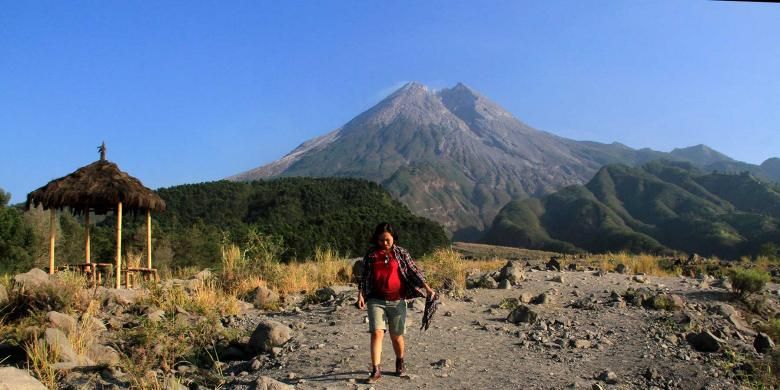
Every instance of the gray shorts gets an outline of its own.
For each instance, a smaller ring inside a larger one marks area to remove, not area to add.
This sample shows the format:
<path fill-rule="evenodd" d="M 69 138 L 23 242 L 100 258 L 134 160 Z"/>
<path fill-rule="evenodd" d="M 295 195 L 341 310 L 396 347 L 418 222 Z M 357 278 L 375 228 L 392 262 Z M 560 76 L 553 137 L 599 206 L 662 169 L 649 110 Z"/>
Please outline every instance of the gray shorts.
<path fill-rule="evenodd" d="M 407 305 L 405 300 L 391 301 L 369 298 L 367 301 L 367 307 L 369 323 L 369 331 L 384 330 L 389 330 L 392 335 L 401 335 L 405 334 L 405 322 Z"/>

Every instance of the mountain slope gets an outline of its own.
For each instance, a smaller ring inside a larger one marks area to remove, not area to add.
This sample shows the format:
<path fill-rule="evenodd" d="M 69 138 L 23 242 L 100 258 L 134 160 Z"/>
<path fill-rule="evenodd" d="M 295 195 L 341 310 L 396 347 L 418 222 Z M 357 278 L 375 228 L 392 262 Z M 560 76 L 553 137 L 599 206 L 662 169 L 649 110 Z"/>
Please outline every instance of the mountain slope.
<path fill-rule="evenodd" d="M 500 211 L 484 239 L 486 243 L 550 250 L 588 251 L 601 252 L 605 251 L 662 252 L 678 250 L 732 258 L 747 254 L 755 254 L 765 244 L 775 242 L 780 236 L 780 190 L 748 174 L 705 174 L 688 163 L 656 161 L 636 169 L 623 165 L 610 165 L 603 168 L 584 186 L 572 186 L 539 199 L 529 199 L 512 201 Z"/>
<path fill-rule="evenodd" d="M 604 164 L 619 163 L 636 165 L 660 158 L 701 160 L 701 152 L 680 152 L 678 157 L 648 149 L 634 150 L 624 145 L 574 141 L 532 128 L 518 120 L 500 106 L 461 83 L 452 88 L 435 92 L 418 83 L 409 83 L 338 129 L 306 142 L 276 162 L 230 177 L 229 180 L 246 181 L 278 176 L 349 177 L 364 178 L 381 184 L 416 213 L 441 223 L 459 239 L 473 239 L 491 223 L 499 209 L 512 199 L 528 196 L 540 196 L 570 185 L 585 183 Z M 732 162 L 730 158 L 713 151 L 703 160 L 709 163 Z"/>

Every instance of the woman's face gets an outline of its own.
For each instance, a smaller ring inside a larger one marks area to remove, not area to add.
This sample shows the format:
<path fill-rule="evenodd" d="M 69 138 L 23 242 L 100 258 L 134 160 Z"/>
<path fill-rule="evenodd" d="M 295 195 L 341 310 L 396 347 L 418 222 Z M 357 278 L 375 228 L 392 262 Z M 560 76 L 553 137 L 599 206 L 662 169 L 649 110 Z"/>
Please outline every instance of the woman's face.
<path fill-rule="evenodd" d="M 392 236 L 389 232 L 385 232 L 378 236 L 377 241 L 379 248 L 387 250 L 388 249 L 392 247 L 394 241 Z"/>

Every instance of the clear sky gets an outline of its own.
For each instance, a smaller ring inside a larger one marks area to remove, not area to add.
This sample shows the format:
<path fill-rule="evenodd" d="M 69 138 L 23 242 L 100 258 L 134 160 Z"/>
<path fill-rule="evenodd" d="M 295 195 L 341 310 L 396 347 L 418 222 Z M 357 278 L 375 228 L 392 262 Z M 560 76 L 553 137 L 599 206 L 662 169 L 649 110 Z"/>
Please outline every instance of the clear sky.
<path fill-rule="evenodd" d="M 102 140 L 108 144 L 108 158 L 152 188 L 220 179 L 275 160 L 309 138 L 331 131 L 372 105 L 405 81 L 417 81 L 435 88 L 450 87 L 460 81 L 496 101 L 528 125 L 569 138 L 621 143 L 665 151 L 702 143 L 751 164 L 780 154 L 780 5 L 687 0 L 651 1 L 324 1 L 0 1 L 0 188 L 12 193 L 14 202 L 22 202 L 28 192 L 99 158 L 96 148 Z"/>

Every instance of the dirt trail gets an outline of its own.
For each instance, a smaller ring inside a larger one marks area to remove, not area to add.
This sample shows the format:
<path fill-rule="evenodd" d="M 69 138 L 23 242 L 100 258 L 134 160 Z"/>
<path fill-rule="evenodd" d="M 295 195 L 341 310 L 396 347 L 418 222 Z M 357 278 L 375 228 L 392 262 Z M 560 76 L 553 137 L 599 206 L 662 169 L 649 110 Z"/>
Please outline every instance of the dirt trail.
<path fill-rule="evenodd" d="M 409 378 L 394 377 L 394 357 L 389 338 L 385 337 L 382 364 L 384 376 L 378 384 L 371 386 L 364 384 L 369 368 L 368 336 L 364 313 L 353 306 L 354 295 L 343 295 L 344 302 L 312 305 L 302 311 L 275 315 L 275 319 L 298 329 L 293 341 L 277 359 L 257 371 L 248 373 L 240 366 L 231 367 L 237 376 L 228 385 L 235 387 L 250 386 L 259 375 L 267 375 L 301 389 L 375 388 L 380 389 L 513 389 L 591 388 L 595 383 L 604 388 L 649 388 L 716 389 L 737 388 L 732 375 L 720 359 L 721 354 L 696 353 L 684 339 L 685 330 L 674 321 L 674 313 L 609 303 L 612 290 L 621 294 L 630 287 L 665 291 L 682 296 L 693 327 L 722 327 L 724 338 L 735 333 L 724 320 L 706 311 L 718 302 L 714 299 L 726 297 L 725 290 L 714 288 L 700 291 L 695 280 L 675 277 L 646 277 L 647 283 L 636 283 L 630 276 L 612 273 L 597 277 L 591 272 L 540 272 L 526 272 L 526 280 L 509 290 L 487 289 L 467 290 L 465 301 L 446 297 L 430 329 L 426 332 L 418 331 L 422 308 L 419 301 L 409 311 L 406 341 Z M 547 293 L 548 303 L 528 306 L 539 313 L 537 324 L 512 324 L 505 321 L 510 310 L 497 307 L 506 298 L 517 298 L 522 292 Z M 586 297 L 595 304 L 589 309 L 571 307 L 572 302 Z M 617 377 L 617 382 L 611 384 L 595 378 L 606 371 L 612 371 Z M 737 334 L 732 341 L 742 347 L 753 340 L 742 341 Z M 563 276 L 563 283 L 551 281 L 555 276 Z"/>

